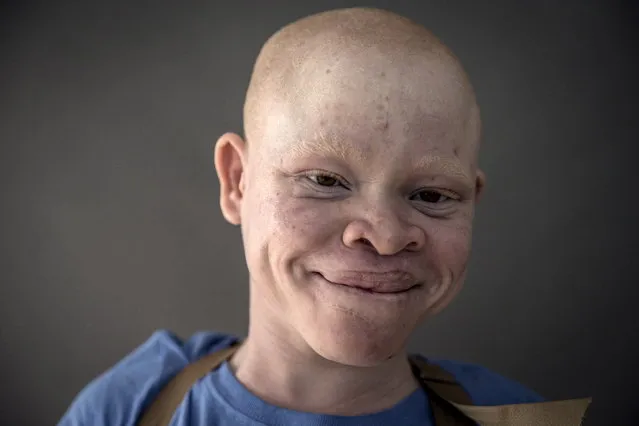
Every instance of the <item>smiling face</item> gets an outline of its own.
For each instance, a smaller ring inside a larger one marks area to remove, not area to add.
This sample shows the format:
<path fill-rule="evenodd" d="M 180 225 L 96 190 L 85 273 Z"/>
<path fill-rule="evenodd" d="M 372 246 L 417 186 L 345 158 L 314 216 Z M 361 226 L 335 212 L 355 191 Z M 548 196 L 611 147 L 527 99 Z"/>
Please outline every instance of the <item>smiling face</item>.
<path fill-rule="evenodd" d="M 299 89 L 260 100 L 260 125 L 248 133 L 248 146 L 235 135 L 226 135 L 217 143 L 216 164 L 222 183 L 222 205 L 225 216 L 233 223 L 240 223 L 251 281 L 251 323 L 259 322 L 295 341 L 302 341 L 325 359 L 352 365 L 373 365 L 401 352 L 409 335 L 423 318 L 444 308 L 461 289 L 469 253 L 474 207 L 483 178 L 476 165 L 479 131 L 479 113 L 470 90 L 453 58 L 439 54 L 399 55 L 381 51 L 376 45 L 349 52 L 324 48 L 298 67 L 305 70 L 289 76 L 288 84 Z M 314 41 L 316 46 L 330 45 L 326 38 Z"/>

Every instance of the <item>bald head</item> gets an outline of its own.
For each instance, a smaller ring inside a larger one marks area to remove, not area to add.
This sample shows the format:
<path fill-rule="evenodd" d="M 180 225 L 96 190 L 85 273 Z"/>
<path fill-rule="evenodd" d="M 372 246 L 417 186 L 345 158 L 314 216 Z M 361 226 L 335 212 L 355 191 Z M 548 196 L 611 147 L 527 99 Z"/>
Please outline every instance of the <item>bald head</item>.
<path fill-rule="evenodd" d="M 388 109 L 381 106 L 392 101 L 414 106 L 402 120 L 409 123 L 416 113 L 441 121 L 454 116 L 463 121 L 459 126 L 475 144 L 479 138 L 479 116 L 472 88 L 460 64 L 451 51 L 428 30 L 406 18 L 384 10 L 368 8 L 351 8 L 334 10 L 305 17 L 279 30 L 264 45 L 255 64 L 247 94 L 244 109 L 245 136 L 249 143 L 267 137 L 269 123 L 275 121 L 279 127 L 286 125 L 271 114 L 276 111 L 292 119 L 325 116 L 318 106 L 331 103 L 347 112 L 350 107 Z M 372 125 L 382 129 L 389 126 L 387 117 L 378 116 Z M 319 121 L 314 129 L 322 128 Z"/>

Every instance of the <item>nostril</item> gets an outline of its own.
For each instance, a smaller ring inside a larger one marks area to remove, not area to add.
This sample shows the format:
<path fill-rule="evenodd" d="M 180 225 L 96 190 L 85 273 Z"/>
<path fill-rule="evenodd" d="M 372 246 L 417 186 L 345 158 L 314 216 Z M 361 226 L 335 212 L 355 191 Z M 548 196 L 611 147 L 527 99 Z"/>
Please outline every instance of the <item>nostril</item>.
<path fill-rule="evenodd" d="M 419 244 L 415 241 L 411 241 L 407 246 L 407 249 L 414 249 L 418 248 Z"/>
<path fill-rule="evenodd" d="M 360 238 L 359 241 L 363 243 L 365 245 L 370 247 L 374 247 L 373 246 L 372 242 L 368 239 L 364 238 Z"/>

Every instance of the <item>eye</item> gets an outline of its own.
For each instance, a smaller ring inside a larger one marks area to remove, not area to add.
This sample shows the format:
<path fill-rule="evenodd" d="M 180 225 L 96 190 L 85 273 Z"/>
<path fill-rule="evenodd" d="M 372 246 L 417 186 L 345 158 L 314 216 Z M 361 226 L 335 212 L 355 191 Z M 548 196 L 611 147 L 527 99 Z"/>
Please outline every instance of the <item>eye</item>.
<path fill-rule="evenodd" d="M 325 172 L 317 172 L 313 173 L 309 173 L 306 177 L 310 180 L 315 184 L 322 187 L 334 187 L 343 186 L 341 181 L 339 177 L 333 175 Z"/>
<path fill-rule="evenodd" d="M 443 194 L 440 192 L 432 190 L 424 190 L 415 194 L 413 197 L 415 200 L 431 204 L 440 204 L 447 201 L 451 200 L 453 198 Z"/>

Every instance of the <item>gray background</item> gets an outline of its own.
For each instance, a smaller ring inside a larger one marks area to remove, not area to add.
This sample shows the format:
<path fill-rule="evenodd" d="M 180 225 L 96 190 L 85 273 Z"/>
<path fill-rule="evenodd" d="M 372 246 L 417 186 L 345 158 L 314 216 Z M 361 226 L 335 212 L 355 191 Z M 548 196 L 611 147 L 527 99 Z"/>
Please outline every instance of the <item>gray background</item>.
<path fill-rule="evenodd" d="M 224 223 L 218 207 L 218 184 L 212 161 L 212 146 L 219 135 L 228 130 L 242 132 L 241 107 L 253 60 L 267 37 L 279 27 L 302 16 L 332 7 L 372 5 L 390 8 L 428 26 L 458 53 L 476 86 L 485 124 L 485 146 L 480 160 L 488 175 L 488 189 L 478 211 L 473 257 L 466 288 L 453 305 L 417 332 L 410 346 L 429 355 L 479 363 L 525 383 L 550 398 L 595 397 L 586 425 L 639 425 L 635 387 L 639 374 L 633 363 L 638 357 L 636 191 L 637 118 L 636 7 L 622 2 L 409 1 L 355 3 L 342 1 L 289 2 L 230 1 L 230 2 L 111 1 L 5 2 L 1 6 L 0 155 L 2 194 L 2 229 L 0 266 L 0 424 L 5 425 L 54 425 L 80 388 L 162 327 L 186 336 L 203 328 L 245 334 L 247 323 L 247 279 L 238 229 Z"/>

